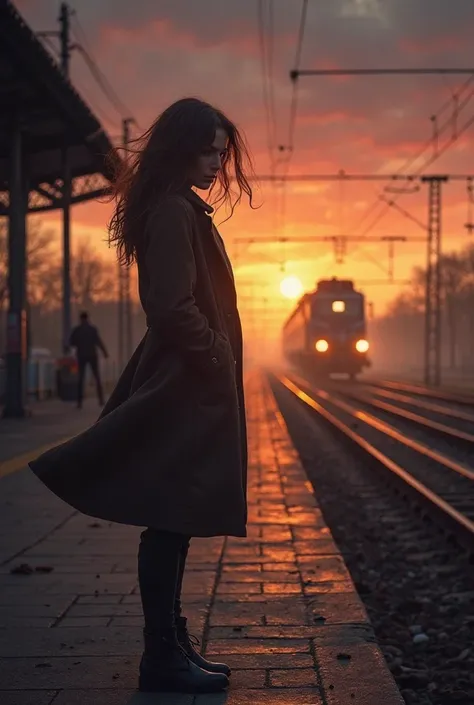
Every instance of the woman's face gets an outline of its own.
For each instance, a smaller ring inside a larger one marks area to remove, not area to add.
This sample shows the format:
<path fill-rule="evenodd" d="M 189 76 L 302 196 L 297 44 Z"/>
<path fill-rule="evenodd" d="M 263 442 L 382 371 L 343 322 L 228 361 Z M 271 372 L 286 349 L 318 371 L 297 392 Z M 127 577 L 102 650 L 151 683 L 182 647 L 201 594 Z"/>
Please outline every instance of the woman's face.
<path fill-rule="evenodd" d="M 221 128 L 217 128 L 214 141 L 209 147 L 205 149 L 197 159 L 195 165 L 190 169 L 189 178 L 191 185 L 199 189 L 206 190 L 211 187 L 227 155 L 227 147 L 228 137 L 226 132 Z"/>

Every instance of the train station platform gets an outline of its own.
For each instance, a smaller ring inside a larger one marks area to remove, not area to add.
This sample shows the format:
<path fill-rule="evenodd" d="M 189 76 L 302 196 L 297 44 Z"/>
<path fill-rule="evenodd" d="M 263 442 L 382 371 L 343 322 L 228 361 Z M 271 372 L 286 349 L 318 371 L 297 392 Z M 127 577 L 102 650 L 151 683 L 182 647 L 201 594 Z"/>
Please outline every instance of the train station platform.
<path fill-rule="evenodd" d="M 402 705 L 403 701 L 375 641 L 364 609 L 324 519 L 264 376 L 252 371 L 247 382 L 249 441 L 249 538 L 193 539 L 184 587 L 184 603 L 193 633 L 201 640 L 207 657 L 225 660 L 233 669 L 230 691 L 221 695 L 138 694 L 135 689 L 141 648 L 142 618 L 136 571 L 136 554 L 140 529 L 97 521 L 76 512 L 49 493 L 26 468 L 10 472 L 0 479 L 0 701 L 2 705 L 238 705 Z M 58 422 L 57 437 L 67 435 L 67 418 Z M 9 456 L 10 469 L 16 460 Z"/>
<path fill-rule="evenodd" d="M 85 399 L 83 408 L 78 410 L 74 402 L 64 402 L 56 399 L 39 402 L 33 402 L 28 406 L 29 416 L 19 419 L 4 419 L 0 417 L 0 478 L 25 467 L 30 460 L 62 440 L 70 437 L 79 433 L 93 423 L 99 415 L 100 410 L 95 399 Z"/>

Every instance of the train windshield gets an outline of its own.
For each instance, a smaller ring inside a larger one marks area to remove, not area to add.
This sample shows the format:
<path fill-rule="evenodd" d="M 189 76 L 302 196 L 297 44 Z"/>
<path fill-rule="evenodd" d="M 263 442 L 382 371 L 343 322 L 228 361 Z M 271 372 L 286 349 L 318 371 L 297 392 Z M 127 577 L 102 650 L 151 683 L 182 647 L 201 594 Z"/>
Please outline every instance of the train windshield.
<path fill-rule="evenodd" d="M 342 317 L 359 318 L 363 317 L 363 303 L 361 298 L 357 297 L 352 298 L 322 297 L 318 297 L 313 300 L 313 315 L 318 316 Z"/>

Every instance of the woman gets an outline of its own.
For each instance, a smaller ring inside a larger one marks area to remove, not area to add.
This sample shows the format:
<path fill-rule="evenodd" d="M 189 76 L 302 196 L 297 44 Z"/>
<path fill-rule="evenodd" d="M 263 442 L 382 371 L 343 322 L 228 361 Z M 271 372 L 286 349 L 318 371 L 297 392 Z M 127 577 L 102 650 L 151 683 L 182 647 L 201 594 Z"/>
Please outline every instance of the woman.
<path fill-rule="evenodd" d="M 96 424 L 80 435 L 45 453 L 30 465 L 38 477 L 61 498 L 84 513 L 107 520 L 146 527 L 141 536 L 138 559 L 138 573 L 145 623 L 144 636 L 145 646 L 140 665 L 139 689 L 148 691 L 211 692 L 226 688 L 230 671 L 227 665 L 208 662 L 193 649 L 181 611 L 180 594 L 190 537 L 225 535 L 246 537 L 246 469 L 247 455 L 242 368 L 242 337 L 231 265 L 210 215 L 214 210 L 191 189 L 218 186 L 217 204 L 228 202 L 232 210 L 245 191 L 252 207 L 252 191 L 245 171 L 251 168 L 247 150 L 236 126 L 220 111 L 197 99 L 183 99 L 170 106 L 149 129 L 131 164 L 119 174 L 116 185 L 118 199 L 109 232 L 124 265 L 137 261 L 140 299 L 147 319 L 147 332 L 129 362 Z M 238 189 L 233 200 L 230 184 L 233 177 Z"/>

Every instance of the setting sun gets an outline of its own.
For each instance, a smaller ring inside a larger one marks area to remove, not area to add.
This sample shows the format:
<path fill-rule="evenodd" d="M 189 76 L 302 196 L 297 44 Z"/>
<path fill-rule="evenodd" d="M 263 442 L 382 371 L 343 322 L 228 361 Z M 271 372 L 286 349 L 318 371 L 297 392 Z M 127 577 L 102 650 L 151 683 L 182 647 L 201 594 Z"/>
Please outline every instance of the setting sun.
<path fill-rule="evenodd" d="M 282 280 L 280 284 L 280 291 L 282 295 L 288 298 L 293 299 L 298 298 L 302 294 L 303 290 L 303 286 L 299 278 L 294 276 L 289 276 Z"/>

